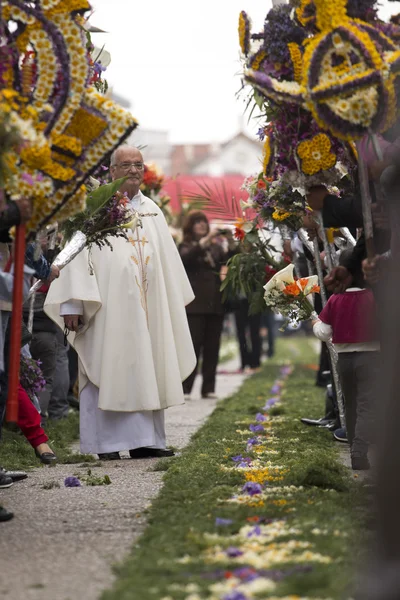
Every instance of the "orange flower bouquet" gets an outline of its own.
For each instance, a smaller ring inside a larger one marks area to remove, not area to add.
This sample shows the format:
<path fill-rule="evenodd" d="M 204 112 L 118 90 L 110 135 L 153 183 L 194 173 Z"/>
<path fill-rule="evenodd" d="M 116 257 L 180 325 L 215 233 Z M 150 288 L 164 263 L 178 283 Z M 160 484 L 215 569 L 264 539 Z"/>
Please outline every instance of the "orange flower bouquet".
<path fill-rule="evenodd" d="M 296 280 L 293 273 L 294 269 L 294 265 L 290 264 L 272 277 L 264 287 L 265 292 L 264 297 L 266 304 L 275 312 L 282 314 L 290 323 L 297 323 L 301 321 L 307 320 L 313 316 L 314 310 L 313 305 L 309 297 L 312 293 L 319 293 L 318 277 L 316 275 Z"/>

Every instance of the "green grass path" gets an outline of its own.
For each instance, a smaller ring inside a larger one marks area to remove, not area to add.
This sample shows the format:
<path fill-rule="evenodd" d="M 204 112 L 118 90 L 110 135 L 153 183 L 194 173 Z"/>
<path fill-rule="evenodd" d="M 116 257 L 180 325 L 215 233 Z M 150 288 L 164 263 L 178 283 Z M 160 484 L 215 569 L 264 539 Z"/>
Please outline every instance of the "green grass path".
<path fill-rule="evenodd" d="M 233 570 L 250 564 L 240 558 L 218 561 L 217 545 L 221 549 L 248 543 L 237 535 L 244 526 L 279 521 L 285 529 L 281 537 L 274 537 L 271 557 L 260 566 L 264 575 L 273 581 L 274 591 L 242 596 L 250 598 L 284 597 L 293 594 L 303 597 L 340 599 L 350 597 L 353 572 L 359 558 L 358 550 L 364 514 L 364 495 L 360 486 L 355 484 L 349 471 L 341 465 L 337 448 L 328 432 L 304 427 L 298 419 L 302 416 L 321 416 L 324 404 L 324 391 L 314 386 L 315 374 L 311 365 L 317 361 L 312 343 L 304 338 L 285 338 L 280 341 L 277 359 L 267 364 L 259 375 L 247 380 L 239 392 L 220 404 L 204 426 L 194 435 L 190 444 L 178 458 L 160 460 L 156 468 L 166 471 L 163 489 L 151 507 L 148 528 L 123 565 L 117 568 L 117 580 L 113 589 L 104 593 L 103 600 L 193 600 L 226 598 L 226 593 L 218 590 L 218 585 L 224 585 Z M 246 452 L 245 440 L 255 434 L 247 430 L 264 404 L 279 373 L 279 365 L 289 359 L 295 368 L 284 384 L 281 403 L 270 411 L 270 423 L 266 431 L 264 455 Z M 272 467 L 270 480 L 265 481 L 265 495 L 253 497 L 254 505 L 228 502 L 233 496 L 239 494 L 244 482 L 243 472 L 234 468 L 232 457 L 241 454 L 261 461 L 260 465 L 266 467 L 267 461 L 280 468 L 281 479 L 274 480 Z M 290 540 L 310 553 L 310 560 L 299 559 L 302 550 L 294 550 L 289 557 L 278 560 L 277 548 L 288 548 Z M 216 525 L 216 518 L 230 519 L 232 523 L 224 527 Z M 290 494 L 285 486 L 295 486 Z M 318 555 L 327 561 L 318 562 Z M 279 488 L 272 495 L 271 488 Z"/>

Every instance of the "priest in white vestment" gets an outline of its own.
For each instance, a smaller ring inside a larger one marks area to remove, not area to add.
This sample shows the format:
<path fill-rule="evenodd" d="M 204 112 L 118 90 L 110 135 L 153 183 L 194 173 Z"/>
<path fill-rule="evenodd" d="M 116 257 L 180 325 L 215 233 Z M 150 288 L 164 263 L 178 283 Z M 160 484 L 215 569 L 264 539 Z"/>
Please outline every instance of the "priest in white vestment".
<path fill-rule="evenodd" d="M 90 275 L 88 251 L 84 250 L 64 269 L 61 276 L 50 288 L 45 305 L 45 312 L 63 328 L 64 324 L 71 331 L 70 340 L 79 355 L 80 419 L 81 452 L 98 454 L 101 459 L 119 459 L 119 451 L 129 450 L 132 458 L 173 455 L 172 451 L 166 449 L 164 409 L 184 403 L 182 383 L 195 367 L 196 360 L 186 316 L 185 306 L 193 300 L 194 296 L 179 255 L 162 212 L 152 200 L 144 196 L 139 190 L 144 174 L 143 158 L 138 149 L 123 145 L 114 152 L 111 162 L 111 172 L 113 179 L 128 177 L 120 190 L 127 193 L 133 209 L 139 214 L 142 225 L 130 233 L 128 242 L 122 238 L 109 238 L 114 249 L 93 247 L 91 258 L 94 273 Z"/>

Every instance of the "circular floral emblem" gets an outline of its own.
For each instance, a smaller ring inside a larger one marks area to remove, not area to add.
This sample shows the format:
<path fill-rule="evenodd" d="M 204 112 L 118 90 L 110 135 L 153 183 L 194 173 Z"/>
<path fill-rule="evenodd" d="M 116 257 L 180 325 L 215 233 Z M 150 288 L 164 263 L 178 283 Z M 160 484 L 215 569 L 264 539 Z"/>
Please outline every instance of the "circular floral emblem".
<path fill-rule="evenodd" d="M 313 175 L 321 171 L 330 169 L 335 166 L 337 159 L 336 155 L 331 150 L 331 141 L 327 134 L 321 133 L 315 136 L 310 140 L 302 141 L 297 147 L 297 153 L 301 161 L 301 170 L 307 175 Z"/>

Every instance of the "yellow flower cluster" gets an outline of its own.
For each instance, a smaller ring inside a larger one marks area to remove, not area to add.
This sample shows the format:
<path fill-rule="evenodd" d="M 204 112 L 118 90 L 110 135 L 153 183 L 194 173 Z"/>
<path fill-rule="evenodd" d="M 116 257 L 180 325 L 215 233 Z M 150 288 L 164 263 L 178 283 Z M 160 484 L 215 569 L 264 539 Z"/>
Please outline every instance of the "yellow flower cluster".
<path fill-rule="evenodd" d="M 336 164 L 337 158 L 335 154 L 331 150 L 331 142 L 328 136 L 323 133 L 319 133 L 310 140 L 306 140 L 300 143 L 297 148 L 297 153 L 301 161 L 301 170 L 307 175 L 313 175 L 323 170 L 327 170 L 331 168 Z"/>
<path fill-rule="evenodd" d="M 317 26 L 320 31 L 328 31 L 344 25 L 349 19 L 347 15 L 347 0 L 337 0 L 334 2 L 323 0 L 314 0 L 317 12 L 316 20 Z"/>
<path fill-rule="evenodd" d="M 250 66 L 254 71 L 258 71 L 259 70 L 262 63 L 265 60 L 266 56 L 266 51 L 261 49 L 253 56 L 250 62 Z"/>
<path fill-rule="evenodd" d="M 255 470 L 244 471 L 244 476 L 246 481 L 250 481 L 262 484 L 266 482 L 274 482 L 283 480 L 283 474 L 287 471 L 283 471 L 280 469 L 275 469 L 272 467 L 268 468 L 262 468 Z"/>
<path fill-rule="evenodd" d="M 77 157 L 81 155 L 82 151 L 82 144 L 81 140 L 76 137 L 69 136 L 69 135 L 62 134 L 53 137 L 52 142 L 53 145 L 60 149 L 65 150 L 73 154 Z"/>
<path fill-rule="evenodd" d="M 238 34 L 239 32 L 239 43 L 241 51 L 243 54 L 247 55 L 249 50 L 248 45 L 248 41 L 247 37 L 249 34 L 249 28 L 250 24 L 246 14 L 243 10 L 239 15 Z"/>
<path fill-rule="evenodd" d="M 314 17 L 312 16 L 306 16 L 306 11 L 311 7 L 309 6 L 313 5 L 313 0 L 301 0 L 299 5 L 296 9 L 296 16 L 298 20 L 304 27 L 308 25 L 308 23 L 314 19 Z"/>
<path fill-rule="evenodd" d="M 303 56 L 299 44 L 292 42 L 288 44 L 288 47 L 293 66 L 294 72 L 294 78 L 296 82 L 301 83 L 303 70 Z"/>
<path fill-rule="evenodd" d="M 291 216 L 291 213 L 284 211 L 281 209 L 277 209 L 273 212 L 272 217 L 272 219 L 278 221 L 283 221 L 287 219 L 287 218 Z"/>
<path fill-rule="evenodd" d="M 264 152 L 263 163 L 263 171 L 264 175 L 268 175 L 269 170 L 270 168 L 272 156 L 272 152 L 271 147 L 270 138 L 267 134 L 265 138 L 263 152 Z"/>

